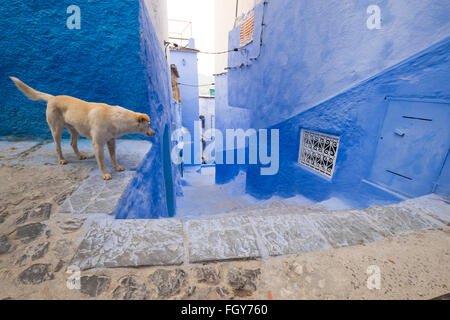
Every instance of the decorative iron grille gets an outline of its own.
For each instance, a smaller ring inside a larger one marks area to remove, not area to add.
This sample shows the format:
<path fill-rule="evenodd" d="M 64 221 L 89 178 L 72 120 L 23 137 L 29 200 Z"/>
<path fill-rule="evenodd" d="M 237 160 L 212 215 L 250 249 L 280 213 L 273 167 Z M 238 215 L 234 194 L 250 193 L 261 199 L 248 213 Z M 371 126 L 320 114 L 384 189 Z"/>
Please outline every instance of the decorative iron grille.
<path fill-rule="evenodd" d="M 302 129 L 301 132 L 299 158 L 298 162 L 306 166 L 327 177 L 332 178 L 334 173 L 335 166 L 339 145 L 340 137 L 317 132 L 305 130 Z"/>

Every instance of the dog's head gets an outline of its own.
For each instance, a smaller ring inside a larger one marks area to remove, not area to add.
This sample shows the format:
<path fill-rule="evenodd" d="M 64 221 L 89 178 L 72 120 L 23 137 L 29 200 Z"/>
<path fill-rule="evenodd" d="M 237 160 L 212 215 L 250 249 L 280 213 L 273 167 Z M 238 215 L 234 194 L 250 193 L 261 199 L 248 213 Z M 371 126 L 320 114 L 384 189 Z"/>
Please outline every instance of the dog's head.
<path fill-rule="evenodd" d="M 138 115 L 137 113 L 138 131 L 138 132 L 149 137 L 153 136 L 156 134 L 155 133 L 150 127 L 151 120 L 150 119 L 148 115 L 139 113 Z"/>

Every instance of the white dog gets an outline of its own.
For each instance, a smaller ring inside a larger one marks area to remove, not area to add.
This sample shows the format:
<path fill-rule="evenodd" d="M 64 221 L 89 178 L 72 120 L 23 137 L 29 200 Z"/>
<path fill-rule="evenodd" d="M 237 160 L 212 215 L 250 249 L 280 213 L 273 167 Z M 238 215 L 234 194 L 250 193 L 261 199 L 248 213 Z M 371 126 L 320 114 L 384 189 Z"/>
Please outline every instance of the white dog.
<path fill-rule="evenodd" d="M 14 77 L 10 77 L 20 91 L 31 100 L 36 101 L 47 101 L 46 118 L 55 142 L 59 163 L 63 165 L 67 163 L 62 154 L 61 149 L 61 138 L 65 126 L 71 134 L 71 145 L 78 159 L 82 160 L 86 158 L 79 151 L 77 147 L 77 140 L 80 135 L 92 140 L 96 158 L 103 179 L 110 180 L 112 176 L 107 172 L 104 154 L 104 145 L 107 144 L 112 164 L 117 171 L 126 170 L 117 163 L 115 156 L 115 141 L 116 137 L 126 134 L 139 133 L 152 137 L 155 133 L 150 127 L 150 119 L 148 115 L 134 112 L 118 106 L 112 106 L 101 103 L 92 103 L 68 96 L 54 96 L 34 90 L 18 79 Z"/>

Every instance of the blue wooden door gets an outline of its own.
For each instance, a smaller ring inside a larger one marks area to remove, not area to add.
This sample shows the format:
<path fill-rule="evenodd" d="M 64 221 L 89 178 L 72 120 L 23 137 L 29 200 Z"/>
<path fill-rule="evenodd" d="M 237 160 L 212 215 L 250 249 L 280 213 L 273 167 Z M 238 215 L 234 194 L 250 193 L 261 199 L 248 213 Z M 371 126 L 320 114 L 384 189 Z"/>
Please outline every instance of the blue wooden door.
<path fill-rule="evenodd" d="M 166 197 L 167 208 L 169 217 L 173 217 L 175 214 L 175 207 L 174 188 L 172 170 L 171 154 L 170 143 L 170 134 L 168 125 L 166 125 L 163 136 L 163 169 L 165 185 Z"/>
<path fill-rule="evenodd" d="M 411 197 L 424 195 L 432 192 L 438 179 L 450 146 L 450 105 L 444 102 L 429 100 L 425 101 L 392 99 L 389 103 L 387 112 L 378 142 L 377 150 L 369 180 L 395 191 Z"/>

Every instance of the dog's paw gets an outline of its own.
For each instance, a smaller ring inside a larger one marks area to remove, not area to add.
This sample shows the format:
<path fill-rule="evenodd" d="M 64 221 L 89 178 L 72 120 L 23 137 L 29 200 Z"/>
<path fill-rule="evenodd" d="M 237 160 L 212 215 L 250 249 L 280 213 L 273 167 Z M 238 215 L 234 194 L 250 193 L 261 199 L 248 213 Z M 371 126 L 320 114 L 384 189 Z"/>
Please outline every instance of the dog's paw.
<path fill-rule="evenodd" d="M 115 167 L 115 170 L 118 171 L 125 171 L 125 168 L 119 165 Z"/>
<path fill-rule="evenodd" d="M 59 160 L 59 164 L 62 165 L 66 165 L 68 163 L 67 160 L 61 159 L 63 160 Z"/>
<path fill-rule="evenodd" d="M 111 174 L 107 173 L 106 174 L 102 174 L 102 178 L 105 180 L 111 180 L 112 178 Z"/>
<path fill-rule="evenodd" d="M 77 156 L 79 160 L 83 160 L 87 159 L 87 157 L 81 154 Z"/>

